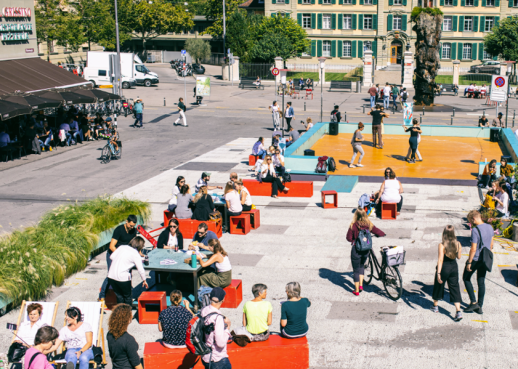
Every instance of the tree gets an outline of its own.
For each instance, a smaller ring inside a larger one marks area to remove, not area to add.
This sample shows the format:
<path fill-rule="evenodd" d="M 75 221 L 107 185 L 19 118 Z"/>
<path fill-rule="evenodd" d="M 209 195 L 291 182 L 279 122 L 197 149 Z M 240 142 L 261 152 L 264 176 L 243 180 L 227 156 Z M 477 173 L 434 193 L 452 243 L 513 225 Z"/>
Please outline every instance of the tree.
<path fill-rule="evenodd" d="M 497 56 L 505 60 L 518 60 L 518 17 L 511 17 L 513 18 L 501 19 L 497 25 L 493 27 L 492 32 L 484 37 L 484 47 L 487 53 L 493 56 Z"/>
<path fill-rule="evenodd" d="M 85 37 L 83 32 L 79 23 L 80 19 L 79 15 L 70 7 L 67 0 L 37 0 L 35 4 L 36 31 L 38 41 L 47 44 L 47 60 L 50 60 L 50 53 L 54 40 L 58 45 L 66 47 L 72 50 L 77 50 L 79 46 L 85 42 Z"/>
<path fill-rule="evenodd" d="M 256 41 L 255 30 L 262 21 L 264 17 L 260 15 L 251 15 L 241 11 L 237 11 L 228 19 L 226 37 L 226 45 L 235 55 L 240 57 L 240 61 L 246 63 L 251 61 L 252 57 L 252 50 Z"/>
<path fill-rule="evenodd" d="M 185 43 L 185 49 L 190 55 L 198 63 L 202 61 L 200 60 L 210 57 L 211 53 L 211 48 L 209 42 L 196 38 L 198 39 L 188 39 Z"/>
<path fill-rule="evenodd" d="M 268 33 L 263 37 L 255 43 L 252 53 L 255 61 L 259 62 L 272 63 L 274 62 L 274 58 L 278 56 L 282 57 L 285 60 L 292 55 L 293 49 L 293 45 L 291 45 L 288 39 L 282 35 L 274 33 Z"/>
<path fill-rule="evenodd" d="M 217 37 L 223 35 L 223 0 L 207 0 L 205 11 L 206 11 L 207 19 L 215 22 L 212 25 L 206 29 L 204 33 L 212 35 L 213 37 Z M 238 7 L 244 0 L 225 0 L 225 8 L 226 20 L 228 21 L 233 14 L 238 11 Z"/>

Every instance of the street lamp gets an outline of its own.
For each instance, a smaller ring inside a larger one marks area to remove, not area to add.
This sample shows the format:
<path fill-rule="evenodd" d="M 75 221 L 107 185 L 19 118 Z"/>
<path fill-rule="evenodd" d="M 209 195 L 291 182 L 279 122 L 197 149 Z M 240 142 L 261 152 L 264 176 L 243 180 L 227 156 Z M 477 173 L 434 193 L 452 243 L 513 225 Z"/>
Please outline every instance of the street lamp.
<path fill-rule="evenodd" d="M 323 83 L 324 85 L 323 77 L 323 73 L 325 66 L 326 57 L 321 57 L 317 59 L 319 60 L 320 73 L 320 77 L 321 93 L 321 111 L 320 122 L 323 122 Z"/>

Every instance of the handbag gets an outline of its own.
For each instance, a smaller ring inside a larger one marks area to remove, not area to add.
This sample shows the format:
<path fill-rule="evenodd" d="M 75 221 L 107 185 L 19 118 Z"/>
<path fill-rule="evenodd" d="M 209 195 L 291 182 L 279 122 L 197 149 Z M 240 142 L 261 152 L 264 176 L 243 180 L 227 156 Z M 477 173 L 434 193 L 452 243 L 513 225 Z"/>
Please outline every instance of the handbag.
<path fill-rule="evenodd" d="M 216 211 L 209 214 L 209 219 L 212 221 L 217 221 L 222 219 L 222 216 L 220 212 L 218 211 Z"/>
<path fill-rule="evenodd" d="M 103 349 L 94 345 L 92 346 L 92 350 L 94 357 L 93 359 L 98 365 L 102 363 L 103 359 Z"/>
<path fill-rule="evenodd" d="M 25 355 L 26 352 L 28 348 L 21 343 L 19 342 L 13 342 L 9 348 L 8 353 L 8 361 L 11 363 L 16 363 L 21 361 Z"/>
<path fill-rule="evenodd" d="M 478 226 L 474 228 L 478 231 L 479 236 L 480 244 L 479 243 L 481 250 L 480 252 L 478 261 L 482 263 L 485 267 L 487 271 L 491 272 L 493 263 L 494 256 L 492 251 L 488 248 L 486 247 L 482 248 L 482 240 L 481 233 L 478 227 Z"/>

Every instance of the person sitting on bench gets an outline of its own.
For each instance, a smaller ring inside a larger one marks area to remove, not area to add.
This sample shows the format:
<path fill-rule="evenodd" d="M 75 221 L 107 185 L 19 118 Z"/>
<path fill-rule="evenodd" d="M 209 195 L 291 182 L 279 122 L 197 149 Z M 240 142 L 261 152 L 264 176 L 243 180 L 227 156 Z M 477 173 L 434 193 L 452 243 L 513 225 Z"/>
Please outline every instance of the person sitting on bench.
<path fill-rule="evenodd" d="M 177 246 L 179 250 L 183 250 L 183 236 L 179 229 L 179 223 L 177 219 L 171 218 L 169 221 L 168 226 L 161 233 L 158 239 L 157 244 L 157 248 L 162 249 L 170 249 L 174 250 Z"/>
<path fill-rule="evenodd" d="M 264 341 L 268 340 L 270 333 L 268 328 L 272 323 L 272 306 L 269 301 L 265 301 L 267 294 L 267 286 L 264 284 L 255 284 L 252 288 L 252 292 L 254 296 L 254 299 L 245 303 L 243 309 L 243 325 L 252 336 L 251 341 L 254 342 Z"/>
<path fill-rule="evenodd" d="M 403 192 L 403 188 L 399 180 L 396 179 L 396 175 L 393 170 L 389 175 L 389 179 L 386 179 L 382 184 L 379 193 L 382 195 L 376 200 L 377 208 L 377 212 L 381 213 L 381 203 L 397 203 L 397 215 L 401 214 L 400 213 L 403 202 L 403 198 L 401 195 Z"/>
<path fill-rule="evenodd" d="M 252 83 L 258 87 L 255 88 L 258 88 L 261 84 L 261 79 L 258 75 L 255 81 L 255 82 Z"/>
<path fill-rule="evenodd" d="M 195 204 L 195 208 L 193 212 L 192 219 L 200 221 L 206 221 L 210 220 L 210 214 L 215 211 L 215 207 L 211 196 L 207 192 L 207 186 L 202 186 L 199 191 L 194 198 L 193 203 Z"/>
<path fill-rule="evenodd" d="M 164 333 L 161 342 L 166 348 L 185 348 L 186 334 L 189 322 L 193 317 L 193 313 L 188 307 L 188 302 L 184 300 L 181 291 L 177 290 L 173 290 L 170 295 L 171 305 L 166 309 L 160 312 L 158 320 L 158 330 Z"/>
<path fill-rule="evenodd" d="M 193 198 L 190 193 L 190 189 L 189 185 L 185 184 L 181 187 L 180 192 L 177 196 L 177 204 L 175 208 L 175 214 L 177 219 L 192 219 L 193 213 L 191 208 L 193 207 Z"/>
<path fill-rule="evenodd" d="M 503 217 L 508 216 L 509 196 L 508 194 L 502 186 L 502 183 L 499 181 L 492 182 L 495 186 L 496 193 L 494 194 L 493 199 L 495 201 L 496 209 L 498 217 Z"/>
<path fill-rule="evenodd" d="M 496 174 L 496 160 L 494 159 L 489 162 L 489 163 L 485 165 L 481 178 L 482 187 L 489 189 L 489 184 L 497 179 Z"/>
<path fill-rule="evenodd" d="M 217 234 L 212 231 L 209 231 L 206 223 L 200 223 L 197 233 L 194 236 L 192 242 L 189 246 L 189 250 L 193 250 L 197 247 L 204 250 L 213 251 L 213 248 L 209 245 L 209 241 L 215 239 L 213 240 L 218 240 Z"/>
<path fill-rule="evenodd" d="M 276 171 L 280 176 L 282 178 L 285 172 L 284 156 L 281 153 L 279 148 L 275 148 L 275 154 L 272 158 L 274 166 Z"/>
<path fill-rule="evenodd" d="M 285 187 L 282 183 L 280 179 L 277 175 L 275 169 L 273 165 L 271 156 L 267 156 L 261 167 L 261 174 L 263 182 L 272 183 L 272 195 L 273 199 L 278 197 L 278 190 L 283 191 L 289 191 L 289 188 Z"/>
<path fill-rule="evenodd" d="M 205 262 L 198 254 L 197 259 L 203 269 L 198 274 L 198 290 L 202 285 L 214 288 L 217 287 L 226 288 L 232 283 L 232 268 L 227 253 L 216 238 L 209 241 L 209 245 L 212 249 L 213 255 Z M 190 258 L 185 260 L 190 264 Z M 209 266 L 214 265 L 214 268 Z"/>
<path fill-rule="evenodd" d="M 302 90 L 303 89 L 305 85 L 304 82 L 303 77 L 300 77 L 299 84 L 299 88 Z"/>
<path fill-rule="evenodd" d="M 303 337 L 307 335 L 309 328 L 307 322 L 307 309 L 311 306 L 311 302 L 306 298 L 301 297 L 301 288 L 299 282 L 291 282 L 286 285 L 286 292 L 288 300 L 282 303 L 281 310 L 281 319 L 280 323 L 281 329 L 281 336 L 285 338 L 290 338 L 290 339 Z"/>
<path fill-rule="evenodd" d="M 261 158 L 263 161 L 267 153 L 264 148 L 264 139 L 263 137 L 259 137 L 258 141 L 254 144 L 252 151 L 252 155 L 261 157 Z"/>
<path fill-rule="evenodd" d="M 286 147 L 288 147 L 300 138 L 300 133 L 292 127 L 290 127 L 289 132 L 289 137 L 286 137 Z"/>
<path fill-rule="evenodd" d="M 501 162 L 500 173 L 507 181 L 510 181 L 512 176 L 514 175 L 514 168 L 510 165 L 508 165 L 508 161 L 507 158 L 501 158 Z"/>
<path fill-rule="evenodd" d="M 234 188 L 234 182 L 228 181 L 225 187 L 224 193 L 224 197 L 228 211 L 227 210 L 227 215 L 226 224 L 228 225 L 230 221 L 231 216 L 240 216 L 243 210 L 241 203 L 241 200 L 238 192 Z"/>
<path fill-rule="evenodd" d="M 251 196 L 248 189 L 244 187 L 243 183 L 241 179 L 239 179 L 235 182 L 236 188 L 236 189 L 240 194 L 243 211 L 248 211 L 252 210 L 252 204 L 253 204 Z"/>

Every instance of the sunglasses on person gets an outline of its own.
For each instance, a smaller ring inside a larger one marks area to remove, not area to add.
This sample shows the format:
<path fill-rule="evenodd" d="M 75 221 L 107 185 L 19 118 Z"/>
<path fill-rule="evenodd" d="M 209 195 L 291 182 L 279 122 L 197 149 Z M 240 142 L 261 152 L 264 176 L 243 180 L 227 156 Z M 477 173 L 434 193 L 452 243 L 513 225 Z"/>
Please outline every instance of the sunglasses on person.
<path fill-rule="evenodd" d="M 174 229 L 178 228 L 178 226 L 174 224 L 173 223 L 170 227 L 170 228 L 174 228 Z"/>
<path fill-rule="evenodd" d="M 267 159 L 267 161 L 271 161 L 271 159 Z"/>

